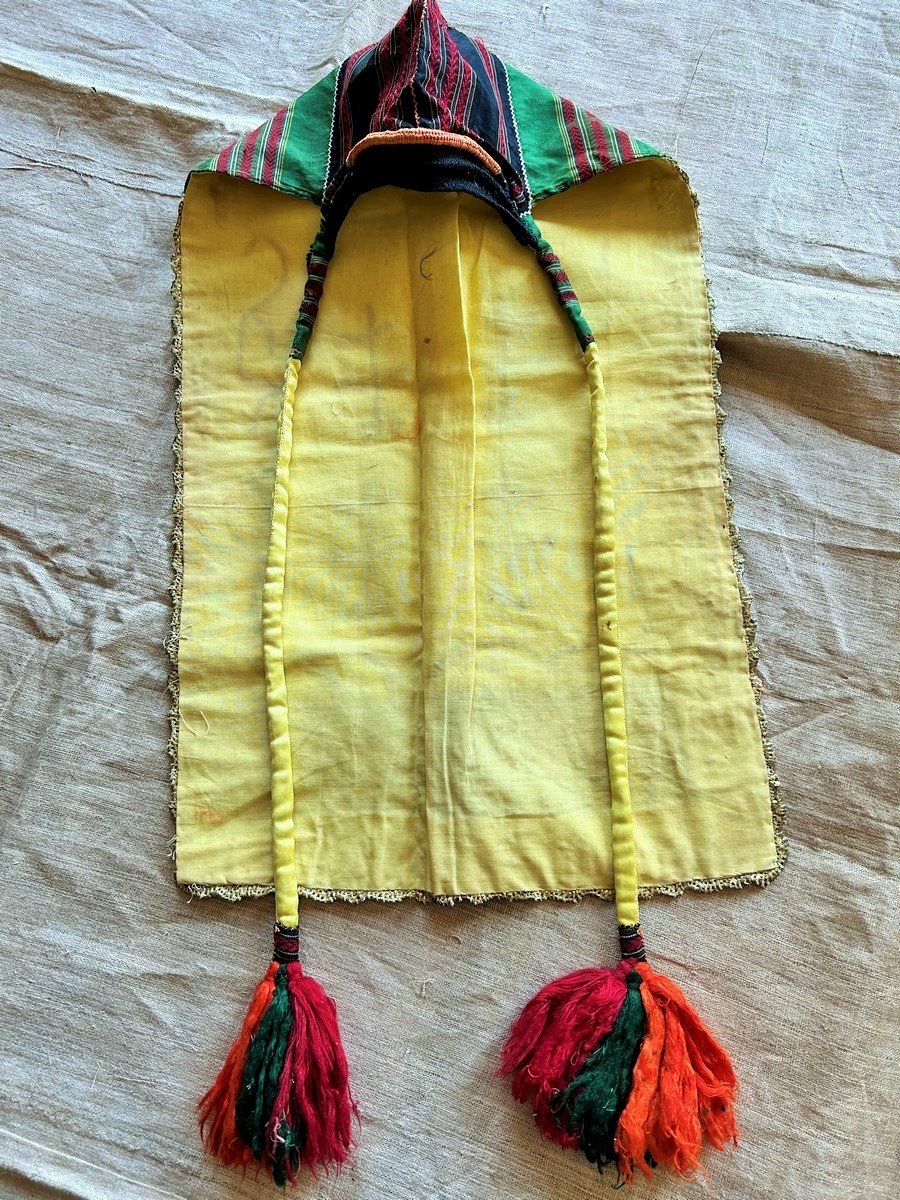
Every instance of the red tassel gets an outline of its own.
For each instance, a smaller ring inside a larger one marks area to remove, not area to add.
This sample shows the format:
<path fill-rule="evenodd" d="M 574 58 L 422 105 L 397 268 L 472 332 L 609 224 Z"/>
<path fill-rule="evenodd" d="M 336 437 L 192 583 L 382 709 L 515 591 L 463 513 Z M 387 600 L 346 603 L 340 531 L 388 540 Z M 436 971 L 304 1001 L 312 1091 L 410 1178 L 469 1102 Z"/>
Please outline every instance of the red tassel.
<path fill-rule="evenodd" d="M 737 1082 L 729 1057 L 684 997 L 677 985 L 642 961 L 636 967 L 642 978 L 640 990 L 646 1017 L 646 1031 L 634 1070 L 631 1093 L 619 1120 L 615 1142 L 620 1172 L 625 1180 L 631 1179 L 636 1165 L 647 1175 L 652 1174 L 650 1160 L 688 1178 L 700 1168 L 700 1155 L 704 1136 L 718 1150 L 730 1142 L 738 1143 L 738 1129 L 734 1110 Z"/>
<path fill-rule="evenodd" d="M 512 1075 L 512 1093 L 518 1101 L 532 1103 L 536 1124 L 543 1135 L 565 1147 L 578 1148 L 579 1137 L 560 1128 L 550 1101 L 570 1084 L 586 1060 L 611 1030 L 627 993 L 623 977 L 627 972 L 623 963 L 619 969 L 587 968 L 573 972 L 548 984 L 529 1001 L 511 1028 L 501 1055 L 501 1074 Z"/>
<path fill-rule="evenodd" d="M 314 979 L 304 974 L 300 961 L 290 961 L 286 965 L 291 1012 L 291 1029 L 283 1066 L 268 1128 L 272 1147 L 283 1146 L 287 1179 L 293 1180 L 300 1163 L 315 1169 L 344 1163 L 353 1144 L 352 1121 L 357 1115 L 357 1108 L 350 1091 L 348 1066 L 340 1036 L 335 1003 Z"/>
<path fill-rule="evenodd" d="M 272 999 L 278 964 L 273 962 L 258 986 L 251 1001 L 240 1032 L 232 1046 L 215 1081 L 198 1103 L 198 1115 L 202 1140 L 207 1151 L 227 1165 L 246 1166 L 253 1161 L 253 1154 L 238 1134 L 235 1121 L 235 1104 L 242 1085 L 243 1072 L 248 1048 Z"/>

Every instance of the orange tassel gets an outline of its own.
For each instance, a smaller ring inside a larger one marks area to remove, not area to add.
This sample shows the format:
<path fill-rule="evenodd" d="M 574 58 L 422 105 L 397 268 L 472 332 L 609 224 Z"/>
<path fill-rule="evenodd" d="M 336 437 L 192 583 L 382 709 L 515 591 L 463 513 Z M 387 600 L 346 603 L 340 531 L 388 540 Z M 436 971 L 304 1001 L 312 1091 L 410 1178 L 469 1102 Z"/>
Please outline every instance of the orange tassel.
<path fill-rule="evenodd" d="M 719 1150 L 728 1142 L 738 1143 L 738 1131 L 734 1109 L 737 1081 L 728 1055 L 685 999 L 677 985 L 642 961 L 636 967 L 642 978 L 640 990 L 646 1017 L 645 1035 L 633 1074 L 632 1088 L 617 1127 L 615 1142 L 621 1176 L 631 1180 L 636 1166 L 649 1176 L 654 1164 L 666 1166 L 678 1174 L 691 1178 L 699 1168 L 703 1137 Z"/>
<path fill-rule="evenodd" d="M 237 1132 L 235 1120 L 235 1105 L 241 1089 L 244 1066 L 249 1046 L 273 997 L 278 963 L 273 961 L 258 986 L 248 1008 L 240 1033 L 233 1044 L 215 1081 L 198 1103 L 198 1113 L 201 1136 L 206 1150 L 227 1165 L 245 1167 L 253 1161 L 253 1153 Z"/>

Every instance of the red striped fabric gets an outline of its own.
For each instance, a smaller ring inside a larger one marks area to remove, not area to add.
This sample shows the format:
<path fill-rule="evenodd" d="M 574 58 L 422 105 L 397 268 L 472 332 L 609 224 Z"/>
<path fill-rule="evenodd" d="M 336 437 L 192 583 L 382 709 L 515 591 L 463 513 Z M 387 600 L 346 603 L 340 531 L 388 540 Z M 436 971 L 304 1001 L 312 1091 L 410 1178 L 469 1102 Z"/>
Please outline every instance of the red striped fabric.
<path fill-rule="evenodd" d="M 504 106 L 493 58 L 482 41 L 473 37 L 472 41 L 483 63 L 490 82 L 498 111 L 502 111 Z M 504 122 L 499 122 L 497 149 L 506 158 L 509 154 L 509 147 Z"/>
<path fill-rule="evenodd" d="M 288 110 L 286 106 L 278 111 L 272 119 L 263 160 L 261 182 L 271 187 L 275 180 L 276 167 L 280 143 L 287 117 Z"/>
<path fill-rule="evenodd" d="M 602 170 L 608 170 L 614 163 L 614 158 L 611 153 L 606 134 L 606 128 L 602 122 L 591 113 L 586 113 L 595 152 Z"/>
<path fill-rule="evenodd" d="M 576 106 L 569 100 L 561 98 L 561 106 L 566 129 L 573 155 L 578 180 L 588 179 L 594 172 L 589 157 L 587 148 L 578 119 Z"/>
<path fill-rule="evenodd" d="M 248 179 L 252 177 L 252 168 L 254 153 L 261 131 L 259 128 L 250 133 L 243 139 L 238 171 L 240 176 Z"/>
<path fill-rule="evenodd" d="M 229 164 L 232 152 L 237 144 L 237 142 L 232 142 L 215 157 L 215 161 L 214 171 L 221 173 L 228 173 L 229 169 Z"/>

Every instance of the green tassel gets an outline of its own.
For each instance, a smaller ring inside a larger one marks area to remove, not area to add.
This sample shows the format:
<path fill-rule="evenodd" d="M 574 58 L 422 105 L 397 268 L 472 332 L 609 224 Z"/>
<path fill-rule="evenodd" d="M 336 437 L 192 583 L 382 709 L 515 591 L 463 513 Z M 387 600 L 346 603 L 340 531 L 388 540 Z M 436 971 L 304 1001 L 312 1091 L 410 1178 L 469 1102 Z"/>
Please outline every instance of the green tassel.
<path fill-rule="evenodd" d="M 242 1088 L 237 1100 L 235 1112 L 237 1130 L 257 1160 L 261 1159 L 266 1149 L 267 1128 L 275 1101 L 292 1025 L 291 1009 L 285 968 L 282 964 L 276 973 L 274 994 L 248 1050 L 242 1078 Z"/>
<path fill-rule="evenodd" d="M 589 1160 L 600 1167 L 615 1160 L 614 1138 L 619 1117 L 626 1104 L 631 1087 L 633 1071 L 644 1033 L 645 1015 L 640 993 L 641 976 L 634 970 L 626 978 L 627 989 L 624 1002 L 612 1030 L 586 1062 L 571 1084 L 556 1097 L 554 1107 L 562 1124 L 580 1139 L 580 1148 Z"/>

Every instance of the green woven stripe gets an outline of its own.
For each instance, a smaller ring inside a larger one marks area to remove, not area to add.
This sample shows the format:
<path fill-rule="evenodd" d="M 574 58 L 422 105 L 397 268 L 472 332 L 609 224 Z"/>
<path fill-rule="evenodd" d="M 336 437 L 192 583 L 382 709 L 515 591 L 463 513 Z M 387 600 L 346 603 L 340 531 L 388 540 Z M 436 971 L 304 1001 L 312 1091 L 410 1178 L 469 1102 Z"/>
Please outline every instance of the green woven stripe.
<path fill-rule="evenodd" d="M 552 91 L 511 67 L 507 67 L 510 95 L 516 117 L 526 171 L 534 200 L 544 198 L 579 183 L 579 172 L 560 100 Z M 327 170 L 335 87 L 339 71 L 335 69 L 289 105 L 279 139 L 272 186 L 281 191 L 320 202 Z M 605 168 L 585 111 L 576 107 L 575 119 L 586 149 L 589 168 L 598 173 Z M 272 137 L 272 124 L 268 121 L 260 132 L 248 177 L 262 183 L 266 151 Z M 612 165 L 623 163 L 622 145 L 612 126 L 603 124 Z M 240 140 L 229 154 L 228 174 L 239 175 L 244 143 Z M 631 138 L 636 157 L 659 156 L 659 152 L 645 142 Z M 216 158 L 207 159 L 197 170 L 202 171 L 214 169 Z"/>
<path fill-rule="evenodd" d="M 617 132 L 612 126 L 603 121 L 603 127 L 610 154 L 616 165 L 620 165 L 623 161 L 623 155 Z"/>
<path fill-rule="evenodd" d="M 631 141 L 634 152 L 639 158 L 648 157 L 666 157 L 658 150 L 648 143 L 636 138 L 631 137 Z"/>
<path fill-rule="evenodd" d="M 284 183 L 290 184 L 290 177 L 285 172 L 285 162 L 298 101 L 295 101 L 288 109 L 279 141 L 274 173 L 274 187 L 278 190 L 292 190 L 289 185 L 286 189 Z M 299 163 L 303 150 L 302 142 L 296 148 L 295 157 Z"/>
<path fill-rule="evenodd" d="M 276 187 L 280 190 L 320 200 L 323 191 L 327 169 L 335 84 L 338 72 L 336 68 L 300 97 L 291 105 L 281 137 L 276 168 Z"/>
<path fill-rule="evenodd" d="M 243 139 L 233 147 L 229 156 L 229 163 L 228 167 L 229 173 L 239 174 L 240 165 L 243 152 Z"/>

